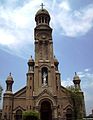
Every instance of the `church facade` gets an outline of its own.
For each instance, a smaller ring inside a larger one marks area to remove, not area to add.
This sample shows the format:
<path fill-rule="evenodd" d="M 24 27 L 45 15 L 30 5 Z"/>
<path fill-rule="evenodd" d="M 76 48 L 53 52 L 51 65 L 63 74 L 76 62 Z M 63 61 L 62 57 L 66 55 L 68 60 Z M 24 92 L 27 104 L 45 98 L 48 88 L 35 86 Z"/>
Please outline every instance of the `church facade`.
<path fill-rule="evenodd" d="M 80 78 L 78 77 L 76 73 L 73 79 L 73 80 L 75 91 L 73 92 L 62 86 L 61 83 L 60 73 L 58 69 L 58 65 L 59 63 L 57 59 L 55 57 L 53 51 L 53 50 L 52 29 L 49 24 L 51 19 L 48 11 L 47 10 L 42 8 L 43 9 L 38 10 L 35 16 L 36 26 L 34 30 L 34 34 L 35 56 L 35 60 L 31 57 L 28 61 L 28 71 L 26 75 L 27 75 L 26 86 L 15 93 L 12 92 L 12 88 L 14 80 L 11 74 L 7 77 L 6 84 L 6 90 L 3 97 L 3 105 L 2 116 L 2 120 L 22 120 L 22 114 L 24 111 L 28 111 L 33 110 L 38 111 L 40 114 L 40 120 L 79 120 L 84 117 L 85 113 L 84 96 L 82 90 L 81 92 L 80 83 Z"/>

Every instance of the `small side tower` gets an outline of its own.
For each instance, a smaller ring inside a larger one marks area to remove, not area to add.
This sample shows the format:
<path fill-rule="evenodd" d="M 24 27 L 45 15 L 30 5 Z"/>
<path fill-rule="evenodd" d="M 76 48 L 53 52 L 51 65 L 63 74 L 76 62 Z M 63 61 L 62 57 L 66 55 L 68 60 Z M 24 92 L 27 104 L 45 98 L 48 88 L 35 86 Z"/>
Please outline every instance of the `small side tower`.
<path fill-rule="evenodd" d="M 74 106 L 75 116 L 75 120 L 82 120 L 85 116 L 86 113 L 85 108 L 84 95 L 80 87 L 80 83 L 81 81 L 79 77 L 75 71 L 75 76 L 73 78 L 73 82 L 75 87 L 74 98 Z"/>
<path fill-rule="evenodd" d="M 12 88 L 13 82 L 14 84 L 13 77 L 11 76 L 11 72 L 7 78 L 6 83 L 6 93 L 9 93 L 13 94 L 12 92 Z"/>
<path fill-rule="evenodd" d="M 61 80 L 60 75 L 58 68 L 59 63 L 56 57 L 54 55 L 54 63 L 55 67 L 56 79 L 56 86 L 57 92 L 60 88 L 61 84 L 60 78 Z"/>
<path fill-rule="evenodd" d="M 34 88 L 33 84 L 34 80 L 34 60 L 32 59 L 32 55 L 28 62 L 28 68 L 27 77 L 27 81 L 26 94 L 26 110 L 30 110 L 33 109 L 33 101 L 32 103 L 33 99 L 33 92 Z"/>
<path fill-rule="evenodd" d="M 12 86 L 14 82 L 13 78 L 11 74 L 11 72 L 7 78 L 6 83 L 6 90 L 3 97 L 4 104 L 2 113 L 2 117 L 4 120 L 7 119 L 11 120 L 12 118 L 13 104 L 13 97 Z"/>

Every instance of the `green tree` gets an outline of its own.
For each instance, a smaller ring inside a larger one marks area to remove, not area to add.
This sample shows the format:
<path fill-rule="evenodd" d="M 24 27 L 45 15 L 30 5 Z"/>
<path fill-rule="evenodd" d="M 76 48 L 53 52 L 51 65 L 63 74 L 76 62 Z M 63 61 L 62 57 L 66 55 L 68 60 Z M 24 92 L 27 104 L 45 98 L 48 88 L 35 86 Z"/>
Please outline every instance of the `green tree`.
<path fill-rule="evenodd" d="M 1 101 L 2 93 L 3 89 L 1 85 L 0 86 L 0 99 Z"/>
<path fill-rule="evenodd" d="M 24 112 L 23 112 L 22 116 L 23 120 L 39 120 L 39 113 L 36 111 L 26 111 Z"/>
<path fill-rule="evenodd" d="M 80 110 L 82 105 L 83 95 L 82 97 L 82 92 L 79 91 L 79 89 L 77 89 L 72 85 L 70 86 L 65 87 L 70 91 L 73 102 L 74 110 L 74 114 L 75 120 L 82 120 L 83 118 L 82 117 L 81 110 Z"/>

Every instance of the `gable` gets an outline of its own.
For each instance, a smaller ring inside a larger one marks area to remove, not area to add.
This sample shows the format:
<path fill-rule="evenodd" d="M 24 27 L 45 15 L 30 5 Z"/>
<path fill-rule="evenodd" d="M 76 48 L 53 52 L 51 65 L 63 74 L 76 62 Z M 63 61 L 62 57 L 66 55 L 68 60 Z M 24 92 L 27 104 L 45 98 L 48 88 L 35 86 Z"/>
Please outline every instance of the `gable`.
<path fill-rule="evenodd" d="M 65 95 L 70 95 L 71 92 L 67 89 L 65 87 L 61 86 L 61 91 L 64 95 L 67 94 Z"/>
<path fill-rule="evenodd" d="M 44 96 L 48 96 L 53 98 L 54 96 L 48 89 L 44 89 L 37 97 L 38 98 Z M 56 97 L 56 96 L 55 95 L 55 97 Z"/>
<path fill-rule="evenodd" d="M 16 107 L 13 111 L 21 110 L 24 111 L 26 110 L 20 106 Z"/>
<path fill-rule="evenodd" d="M 44 89 L 38 96 L 34 96 L 34 97 L 36 101 L 36 106 L 37 106 L 44 100 L 52 101 L 51 102 L 54 107 L 55 105 L 56 107 L 56 100 L 57 96 L 54 96 L 48 89 Z"/>
<path fill-rule="evenodd" d="M 73 109 L 73 106 L 70 104 L 67 105 L 63 108 L 64 110 L 69 109 Z"/>
<path fill-rule="evenodd" d="M 26 95 L 26 87 L 25 87 L 21 89 L 15 93 L 14 94 L 14 98 L 23 98 L 24 97 L 25 99 Z"/>

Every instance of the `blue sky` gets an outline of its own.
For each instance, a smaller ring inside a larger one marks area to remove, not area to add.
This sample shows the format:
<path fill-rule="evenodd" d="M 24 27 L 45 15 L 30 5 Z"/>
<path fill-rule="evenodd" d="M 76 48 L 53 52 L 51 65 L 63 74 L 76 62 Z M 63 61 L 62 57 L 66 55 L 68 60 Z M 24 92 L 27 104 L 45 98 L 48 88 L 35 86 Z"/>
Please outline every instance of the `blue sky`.
<path fill-rule="evenodd" d="M 83 92 L 84 90 L 86 107 L 87 114 L 90 113 L 93 108 L 93 92 L 92 94 L 93 88 L 93 53 L 92 55 L 93 47 L 93 1 L 91 0 L 0 0 L 0 83 L 3 87 L 5 90 L 5 80 L 11 71 L 14 79 L 13 91 L 16 91 L 24 86 L 25 86 L 26 82 L 27 62 L 31 55 L 34 57 L 34 32 L 35 22 L 34 18 L 37 11 L 40 7 L 40 5 L 43 1 L 45 7 L 49 12 L 51 16 L 51 26 L 53 29 L 53 37 L 54 53 L 57 58 L 59 61 L 59 68 L 61 73 L 62 85 L 65 86 L 73 84 L 72 82 L 74 74 L 74 72 L 77 72 L 81 79 L 81 87 Z"/>

